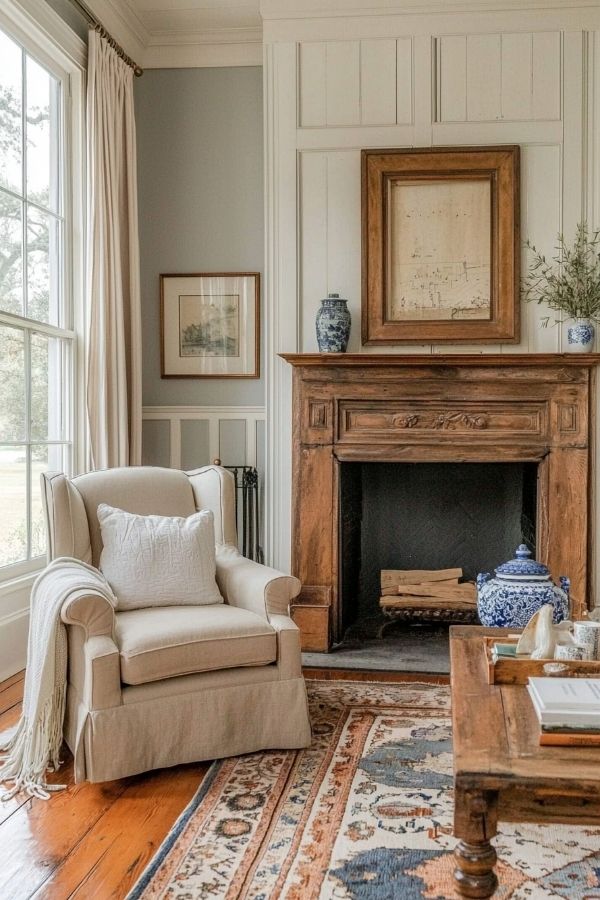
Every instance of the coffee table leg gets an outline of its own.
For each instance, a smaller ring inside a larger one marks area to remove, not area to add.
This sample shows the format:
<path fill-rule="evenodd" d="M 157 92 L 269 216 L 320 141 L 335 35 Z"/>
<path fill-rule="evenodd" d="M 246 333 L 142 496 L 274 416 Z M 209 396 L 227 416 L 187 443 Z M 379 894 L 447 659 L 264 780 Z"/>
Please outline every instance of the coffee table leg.
<path fill-rule="evenodd" d="M 487 898 L 493 894 L 498 884 L 494 868 L 497 859 L 495 850 L 489 841 L 475 844 L 460 841 L 455 851 L 455 857 L 457 864 L 454 875 L 455 889 L 463 896 L 471 898 Z"/>
<path fill-rule="evenodd" d="M 455 785 L 455 804 L 454 835 L 460 839 L 455 851 L 456 868 L 454 874 L 455 889 L 462 896 L 472 898 L 487 898 L 493 894 L 498 884 L 494 868 L 497 858 L 495 850 L 489 841 L 496 833 L 496 817 L 497 795 L 493 792 L 464 790 Z"/>

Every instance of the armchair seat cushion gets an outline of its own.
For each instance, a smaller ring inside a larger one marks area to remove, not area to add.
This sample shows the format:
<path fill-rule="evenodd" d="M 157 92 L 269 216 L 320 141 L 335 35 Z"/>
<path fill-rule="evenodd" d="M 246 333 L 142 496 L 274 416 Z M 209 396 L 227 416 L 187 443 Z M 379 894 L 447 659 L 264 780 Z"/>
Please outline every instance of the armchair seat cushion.
<path fill-rule="evenodd" d="M 120 655 L 121 681 L 126 684 L 135 685 L 188 674 L 245 666 L 259 666 L 277 662 L 277 635 L 266 619 L 258 614 L 224 604 L 210 606 L 185 606 L 153 607 L 119 612 L 116 616 L 116 640 Z"/>

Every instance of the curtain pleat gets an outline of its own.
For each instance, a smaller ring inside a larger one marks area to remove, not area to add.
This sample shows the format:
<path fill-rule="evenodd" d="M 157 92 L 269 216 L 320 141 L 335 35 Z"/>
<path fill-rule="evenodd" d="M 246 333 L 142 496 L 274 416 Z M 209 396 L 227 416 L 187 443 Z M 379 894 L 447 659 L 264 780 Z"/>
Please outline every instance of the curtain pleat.
<path fill-rule="evenodd" d="M 133 95 L 133 71 L 98 33 L 90 30 L 89 39 L 87 102 L 87 276 L 89 323 L 87 402 L 92 463 L 94 469 L 141 464 L 141 414 L 142 402 L 140 285 L 135 126 Z"/>

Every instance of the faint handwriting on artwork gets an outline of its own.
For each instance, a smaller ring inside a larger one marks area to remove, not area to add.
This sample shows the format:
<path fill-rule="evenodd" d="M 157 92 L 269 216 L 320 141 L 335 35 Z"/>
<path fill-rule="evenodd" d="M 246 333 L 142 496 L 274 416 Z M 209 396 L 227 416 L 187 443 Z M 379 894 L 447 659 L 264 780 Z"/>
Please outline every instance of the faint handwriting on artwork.
<path fill-rule="evenodd" d="M 489 320 L 491 312 L 490 291 L 490 218 L 491 214 L 489 181 L 482 179 L 463 180 L 437 180 L 391 181 L 389 201 L 390 223 L 389 250 L 388 316 L 393 320 L 445 320 L 468 319 Z"/>

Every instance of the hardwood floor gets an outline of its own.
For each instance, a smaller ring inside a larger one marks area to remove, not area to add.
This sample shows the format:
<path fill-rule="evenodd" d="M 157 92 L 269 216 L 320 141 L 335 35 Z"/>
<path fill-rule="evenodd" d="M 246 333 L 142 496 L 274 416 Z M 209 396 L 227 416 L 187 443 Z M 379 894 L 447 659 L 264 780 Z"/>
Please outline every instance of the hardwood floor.
<path fill-rule="evenodd" d="M 19 796 L 0 804 L 0 899 L 7 900 L 84 898 L 88 900 L 122 900 L 152 857 L 174 822 L 196 792 L 210 764 L 202 763 L 176 767 L 99 785 L 85 784 L 74 785 L 72 762 L 69 755 L 59 773 L 49 777 L 53 782 L 70 786 L 71 790 L 57 793 L 48 802 Z M 20 712 L 23 689 L 23 672 L 0 684 L 0 732 L 16 724 Z"/>
<path fill-rule="evenodd" d="M 48 780 L 69 786 L 70 790 L 56 793 L 49 802 L 20 796 L 0 804 L 0 900 L 52 899 L 122 900 L 139 876 L 179 815 L 194 795 L 211 763 L 200 763 L 166 769 L 100 785 L 74 784 L 72 761 L 67 751 L 64 766 Z M 306 669 L 306 678 L 394 681 L 406 680 L 445 683 L 446 676 L 422 676 L 411 674 L 324 669 Z M 17 723 L 20 712 L 25 674 L 20 673 L 0 684 L 0 732 Z"/>

